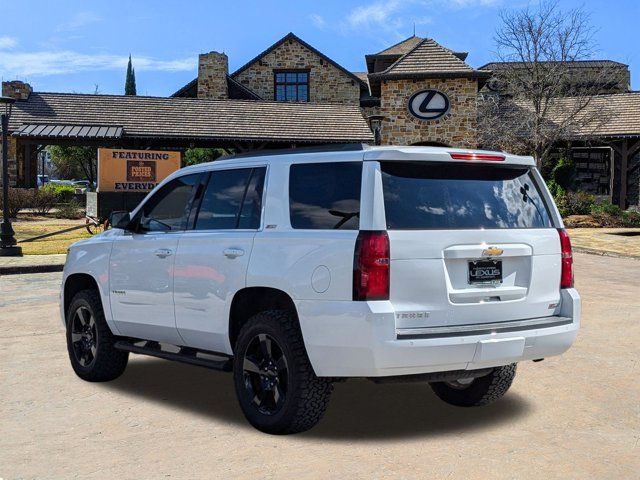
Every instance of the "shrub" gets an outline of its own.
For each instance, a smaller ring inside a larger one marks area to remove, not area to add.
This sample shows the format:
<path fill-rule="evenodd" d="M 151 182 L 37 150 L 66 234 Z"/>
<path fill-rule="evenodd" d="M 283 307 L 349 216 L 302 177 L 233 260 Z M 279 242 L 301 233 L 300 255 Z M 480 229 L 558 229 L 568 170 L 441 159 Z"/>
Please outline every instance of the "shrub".
<path fill-rule="evenodd" d="M 33 206 L 35 213 L 40 215 L 44 215 L 48 214 L 51 209 L 57 204 L 58 198 L 53 189 L 41 188 L 35 192 L 33 199 Z"/>
<path fill-rule="evenodd" d="M 75 200 L 71 200 L 70 202 L 59 205 L 57 210 L 54 215 L 56 218 L 67 219 L 77 219 L 83 216 L 80 203 Z"/>
<path fill-rule="evenodd" d="M 609 202 L 605 202 L 598 204 L 594 204 L 591 208 L 590 213 L 595 214 L 604 214 L 618 217 L 622 215 L 622 209 L 617 205 L 612 204 Z"/>
<path fill-rule="evenodd" d="M 575 174 L 575 165 L 573 161 L 570 157 L 565 157 L 561 157 L 553 168 L 550 175 L 550 181 L 559 186 L 562 190 L 567 191 L 572 187 Z"/>
<path fill-rule="evenodd" d="M 33 201 L 33 193 L 31 190 L 19 188 L 9 188 L 9 193 L 8 198 L 9 204 L 8 209 L 9 217 L 16 218 L 19 212 L 24 209 L 32 207 Z M 0 210 L 4 210 L 2 195 L 0 195 Z"/>
<path fill-rule="evenodd" d="M 563 188 L 553 180 L 550 180 L 546 182 L 550 192 L 556 201 L 566 193 L 565 189 Z"/>
<path fill-rule="evenodd" d="M 53 184 L 49 183 L 41 189 L 46 191 L 51 192 L 56 196 L 56 203 L 66 203 L 70 202 L 73 198 L 75 193 L 75 187 L 68 185 Z"/>
<path fill-rule="evenodd" d="M 555 198 L 561 216 L 566 217 L 572 215 L 587 215 L 591 213 L 595 203 L 595 196 L 584 192 L 565 192 Z"/>
<path fill-rule="evenodd" d="M 625 211 L 622 216 L 622 220 L 625 227 L 640 227 L 640 212 L 636 211 Z"/>

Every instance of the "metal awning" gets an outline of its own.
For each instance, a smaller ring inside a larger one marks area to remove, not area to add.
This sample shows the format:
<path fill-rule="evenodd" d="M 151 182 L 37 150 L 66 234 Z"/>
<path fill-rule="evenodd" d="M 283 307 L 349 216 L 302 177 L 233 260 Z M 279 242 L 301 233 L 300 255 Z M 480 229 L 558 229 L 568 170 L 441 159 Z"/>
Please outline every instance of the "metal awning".
<path fill-rule="evenodd" d="M 27 124 L 22 126 L 12 134 L 15 136 L 27 138 L 73 138 L 96 139 L 117 139 L 122 137 L 123 131 L 123 126 L 103 125 L 67 125 L 45 124 Z"/>

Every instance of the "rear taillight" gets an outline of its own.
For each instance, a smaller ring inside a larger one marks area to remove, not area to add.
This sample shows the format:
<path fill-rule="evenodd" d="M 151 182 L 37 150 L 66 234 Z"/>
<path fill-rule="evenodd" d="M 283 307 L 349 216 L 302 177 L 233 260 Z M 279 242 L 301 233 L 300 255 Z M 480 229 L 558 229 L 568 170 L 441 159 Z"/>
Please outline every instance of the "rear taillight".
<path fill-rule="evenodd" d="M 558 229 L 560 239 L 561 251 L 561 273 L 560 288 L 572 288 L 574 285 L 573 264 L 572 249 L 570 239 L 568 233 L 563 229 Z"/>
<path fill-rule="evenodd" d="M 452 159 L 457 160 L 485 161 L 504 161 L 506 156 L 499 154 L 472 153 L 464 152 L 449 152 Z"/>
<path fill-rule="evenodd" d="M 389 239 L 386 231 L 360 231 L 356 241 L 354 260 L 353 287 L 353 300 L 389 300 L 390 273 L 390 250 Z"/>

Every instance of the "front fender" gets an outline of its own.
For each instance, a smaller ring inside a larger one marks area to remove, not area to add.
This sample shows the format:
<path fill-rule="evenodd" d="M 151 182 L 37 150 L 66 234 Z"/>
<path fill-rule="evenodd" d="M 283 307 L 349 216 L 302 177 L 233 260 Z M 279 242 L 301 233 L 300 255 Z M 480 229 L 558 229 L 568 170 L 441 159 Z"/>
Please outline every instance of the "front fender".
<path fill-rule="evenodd" d="M 89 239 L 74 243 L 70 248 L 68 252 L 63 272 L 60 299 L 60 310 L 62 321 L 66 325 L 64 308 L 65 302 L 64 293 L 66 283 L 69 277 L 75 274 L 84 274 L 89 275 L 96 281 L 103 307 L 105 318 L 113 334 L 120 334 L 113 320 L 109 297 L 110 289 L 109 267 L 110 257 L 115 236 L 122 234 L 122 230 L 112 229 Z"/>

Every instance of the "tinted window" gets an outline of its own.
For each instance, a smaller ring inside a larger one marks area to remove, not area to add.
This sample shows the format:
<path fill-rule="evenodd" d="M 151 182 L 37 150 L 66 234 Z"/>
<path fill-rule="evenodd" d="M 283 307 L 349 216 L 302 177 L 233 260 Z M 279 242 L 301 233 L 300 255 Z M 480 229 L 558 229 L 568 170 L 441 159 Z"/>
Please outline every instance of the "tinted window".
<path fill-rule="evenodd" d="M 466 229 L 543 228 L 552 226 L 548 211 L 528 168 L 514 168 L 480 165 L 441 165 L 420 163 L 388 162 L 382 164 L 382 175 L 387 228 L 392 229 Z"/>
<path fill-rule="evenodd" d="M 260 220 L 262 191 L 264 179 L 264 168 L 252 169 L 248 168 L 212 172 L 207 187 L 205 191 L 195 225 L 195 230 L 228 229 L 242 228 L 249 229 L 258 229 Z"/>
<path fill-rule="evenodd" d="M 292 227 L 300 229 L 359 229 L 359 220 L 362 162 L 341 162 L 336 163 L 301 164 L 292 165 L 290 169 L 289 191 L 290 201 L 290 217 Z"/>
<path fill-rule="evenodd" d="M 238 228 L 243 229 L 258 229 L 260 225 L 264 181 L 266 168 L 255 168 L 252 173 L 250 181 L 247 188 L 238 223 Z"/>
<path fill-rule="evenodd" d="M 139 218 L 140 231 L 159 231 L 182 230 L 186 228 L 186 223 L 193 195 L 194 189 L 200 180 L 201 174 L 193 174 L 180 177 L 173 180 L 168 183 L 155 193 L 143 206 Z"/>

